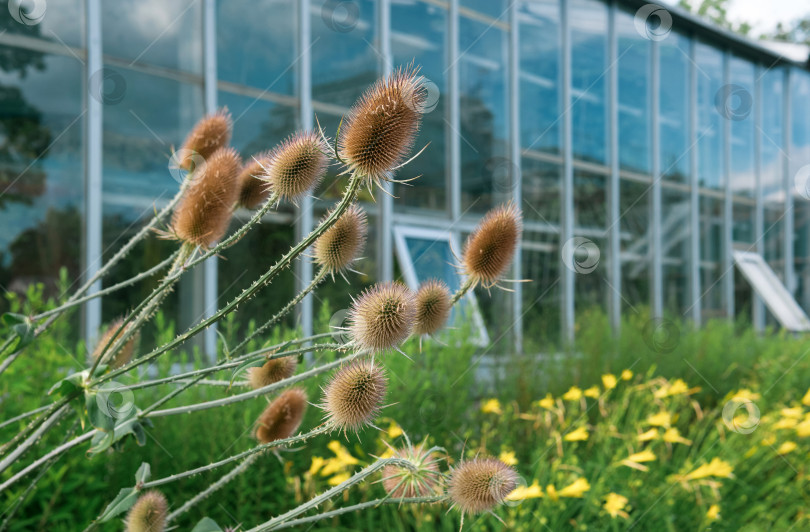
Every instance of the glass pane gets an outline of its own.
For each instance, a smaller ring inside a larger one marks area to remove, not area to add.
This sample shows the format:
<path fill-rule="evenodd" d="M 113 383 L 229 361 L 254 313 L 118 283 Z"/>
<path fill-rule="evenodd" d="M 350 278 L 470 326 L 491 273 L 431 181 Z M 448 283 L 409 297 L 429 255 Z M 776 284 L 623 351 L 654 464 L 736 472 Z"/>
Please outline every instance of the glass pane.
<path fill-rule="evenodd" d="M 474 10 L 481 14 L 483 14 L 498 20 L 504 23 L 508 23 L 508 12 L 511 5 L 507 6 L 507 0 L 460 0 L 460 6 Z"/>
<path fill-rule="evenodd" d="M 687 314 L 690 303 L 689 298 L 688 265 L 690 254 L 690 238 L 691 234 L 689 193 L 684 191 L 663 186 L 662 191 L 662 208 L 661 225 L 662 229 L 663 295 L 663 303 L 666 310 L 679 314 Z"/>
<path fill-rule="evenodd" d="M 621 168 L 643 173 L 650 173 L 650 89 L 651 41 L 641 36 L 636 29 L 634 16 L 620 9 L 616 17 L 616 30 L 618 38 L 618 124 L 619 160 Z"/>
<path fill-rule="evenodd" d="M 637 305 L 650 305 L 650 265 L 652 253 L 650 225 L 650 197 L 651 184 L 625 180 L 620 181 L 620 229 L 622 292 L 622 307 L 627 310 L 636 310 Z"/>
<path fill-rule="evenodd" d="M 775 272 L 780 279 L 784 281 L 784 272 L 785 268 L 784 259 L 784 222 L 785 212 L 780 209 L 765 208 L 764 213 L 764 232 L 763 236 L 764 250 L 764 258 Z"/>
<path fill-rule="evenodd" d="M 318 101 L 349 106 L 357 99 L 368 86 L 375 82 L 378 76 L 378 64 L 380 60 L 374 47 L 376 22 L 375 2 L 368 0 L 361 0 L 349 2 L 335 2 L 326 0 L 313 0 L 311 12 L 312 47 L 311 45 L 313 98 Z"/>
<path fill-rule="evenodd" d="M 525 219 L 546 224 L 552 229 L 558 230 L 561 218 L 561 167 L 556 164 L 540 161 L 524 157 L 522 164 L 522 177 L 523 215 Z"/>
<path fill-rule="evenodd" d="M 560 151 L 560 25 L 559 2 L 554 0 L 520 2 L 518 6 L 519 33 L 520 81 L 520 98 L 521 104 L 520 115 L 521 141 L 523 148 L 556 153 Z"/>
<path fill-rule="evenodd" d="M 607 66 L 607 7 L 605 3 L 597 0 L 571 0 L 572 78 L 571 105 L 573 133 L 573 152 L 575 157 L 590 161 L 601 163 L 606 162 L 606 78 L 605 74 Z"/>
<path fill-rule="evenodd" d="M 754 206 L 751 204 L 735 202 L 733 205 L 733 224 L 732 228 L 733 238 L 733 242 L 738 243 L 753 244 L 755 240 L 754 223 Z"/>
<path fill-rule="evenodd" d="M 721 52 L 715 48 L 701 43 L 697 43 L 695 56 L 697 74 L 698 124 L 697 138 L 698 148 L 698 185 L 705 188 L 721 189 L 724 183 L 723 172 L 723 136 L 724 120 L 717 108 L 715 102 L 723 84 L 723 57 Z"/>
<path fill-rule="evenodd" d="M 573 254 L 572 264 L 566 266 L 576 271 L 575 289 L 575 306 L 578 315 L 595 306 L 605 310 L 607 306 L 608 291 L 607 278 L 607 241 L 605 237 L 607 218 L 606 188 L 607 182 L 606 176 L 575 169 L 574 178 L 574 232 L 576 236 L 570 241 L 563 243 L 562 255 L 564 259 Z"/>
<path fill-rule="evenodd" d="M 460 81 L 462 209 L 474 212 L 485 212 L 495 204 L 511 196 L 511 177 L 517 174 L 510 169 L 515 165 L 506 158 L 507 124 L 507 105 L 506 96 L 507 34 L 496 27 L 489 26 L 479 21 L 460 17 L 460 49 L 462 54 L 459 61 Z"/>
<path fill-rule="evenodd" d="M 296 2 L 292 0 L 274 0 L 262 2 L 247 0 L 217 0 L 217 58 L 218 78 L 225 81 L 250 86 L 277 93 L 294 94 L 298 61 L 296 50 L 297 26 Z M 273 20 L 272 32 L 268 27 L 268 20 Z"/>
<path fill-rule="evenodd" d="M 395 185 L 395 195 L 399 198 L 395 203 L 395 208 L 416 207 L 446 211 L 448 183 L 448 151 L 446 145 L 448 117 L 446 72 L 447 66 L 447 13 L 445 8 L 422 2 L 393 3 L 391 7 L 391 43 L 395 65 L 406 65 L 412 62 L 421 67 L 421 74 L 429 80 L 427 87 L 428 101 L 422 124 L 415 147 L 417 151 L 429 143 L 429 147 L 415 160 L 398 173 L 403 180 L 415 176 L 421 176 L 409 185 Z"/>
<path fill-rule="evenodd" d="M 784 205 L 783 178 L 783 149 L 785 144 L 783 137 L 783 119 L 784 69 L 777 68 L 772 70 L 768 70 L 763 74 L 761 84 L 762 92 L 760 100 L 762 105 L 761 122 L 761 184 L 763 192 L 763 199 L 766 205 L 779 207 Z"/>
<path fill-rule="evenodd" d="M 754 73 L 754 64 L 737 58 L 731 58 L 731 86 L 722 92 L 724 117 L 730 120 L 731 141 L 731 184 L 732 194 L 753 198 L 755 193 L 754 146 L 754 115 L 753 111 Z"/>
<path fill-rule="evenodd" d="M 296 108 L 250 97 L 220 91 L 218 95 L 218 105 L 228 107 L 233 116 L 234 128 L 231 143 L 242 155 L 245 160 L 254 154 L 272 149 L 291 134 L 295 133 L 298 125 L 297 116 L 298 112 Z"/>
<path fill-rule="evenodd" d="M 722 250 L 723 200 L 715 197 L 701 196 L 699 200 L 700 255 L 701 267 L 701 292 L 700 303 L 704 320 L 725 316 L 725 312 L 723 303 L 721 279 L 723 274 L 720 263 Z"/>
<path fill-rule="evenodd" d="M 574 173 L 574 228 L 576 233 L 583 234 L 593 234 L 604 235 L 607 224 L 607 197 L 606 193 L 607 183 L 606 176 L 576 169 Z"/>
<path fill-rule="evenodd" d="M 198 73 L 202 73 L 202 2 L 189 2 L 185 0 L 164 0 L 157 6 L 141 0 L 121 0 L 114 2 L 102 2 L 103 50 L 105 54 L 139 63 L 144 63 L 172 69 Z"/>
<path fill-rule="evenodd" d="M 36 37 L 80 48 L 84 46 L 84 0 L 40 0 L 36 2 L 17 2 L 22 6 L 22 11 L 12 12 L 8 10 L 8 1 L 3 2 L 0 20 L 0 34 L 7 32 L 14 35 L 24 35 L 28 37 Z"/>
<path fill-rule="evenodd" d="M 523 236 L 522 265 L 523 277 L 532 281 L 523 285 L 523 318 L 524 350 L 528 353 L 547 353 L 550 347 L 559 342 L 561 325 L 560 257 L 559 252 L 559 238 L 556 234 L 532 232 L 526 231 Z"/>
<path fill-rule="evenodd" d="M 0 225 L 0 290 L 21 293 L 33 282 L 44 283 L 46 297 L 55 296 L 60 266 L 66 267 L 70 281 L 80 278 L 82 261 L 83 169 L 83 98 L 82 63 L 71 56 L 58 56 L 0 46 L 0 55 L 11 60 L 3 62 L 0 72 L 0 86 L 3 95 L 0 110 Z M 8 310 L 6 298 L 0 300 L 0 311 Z"/>
<path fill-rule="evenodd" d="M 794 186 L 792 191 L 794 202 L 794 225 L 795 229 L 794 246 L 796 286 L 796 296 L 800 304 L 805 310 L 810 309 L 810 198 L 810 180 L 810 116 L 810 74 L 794 68 L 791 72 L 791 104 L 792 108 L 790 164 L 789 175 Z"/>
<path fill-rule="evenodd" d="M 659 43 L 660 64 L 665 67 L 660 68 L 660 103 L 659 107 L 660 133 L 660 151 L 661 175 L 666 179 L 684 183 L 688 182 L 689 168 L 689 112 L 688 108 L 689 54 L 690 41 L 687 37 L 673 32 Z"/>

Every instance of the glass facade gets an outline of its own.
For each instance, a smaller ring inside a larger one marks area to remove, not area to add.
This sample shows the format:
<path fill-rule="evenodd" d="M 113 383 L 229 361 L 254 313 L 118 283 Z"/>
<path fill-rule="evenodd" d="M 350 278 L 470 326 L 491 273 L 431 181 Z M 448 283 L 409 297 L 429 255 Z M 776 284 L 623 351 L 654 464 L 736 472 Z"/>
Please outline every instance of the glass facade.
<path fill-rule="evenodd" d="M 532 352 L 572 338 L 583 312 L 595 307 L 612 314 L 637 312 L 641 306 L 697 320 L 745 316 L 756 322 L 757 299 L 729 260 L 734 248 L 759 251 L 807 311 L 810 307 L 810 77 L 807 68 L 683 19 L 673 10 L 673 27 L 664 34 L 651 31 L 630 2 L 595 0 L 397 0 L 393 1 L 267 0 L 136 1 L 50 0 L 44 18 L 29 26 L 4 16 L 0 36 L 0 224 L 0 288 L 19 293 L 31 282 L 42 282 L 50 295 L 56 290 L 59 266 L 66 266 L 70 281 L 80 282 L 90 263 L 108 258 L 154 211 L 176 193 L 180 179 L 169 167 L 169 155 L 201 115 L 227 105 L 235 124 L 232 143 L 245 159 L 271 148 L 300 126 L 319 123 L 333 136 L 342 115 L 367 86 L 391 69 L 416 63 L 428 81 L 429 101 L 418 143 L 430 147 L 399 176 L 422 176 L 410 186 L 395 185 L 393 203 L 360 196 L 370 216 L 370 240 L 351 286 L 326 284 L 315 297 L 337 310 L 348 305 L 351 294 L 390 275 L 391 223 L 448 229 L 463 238 L 489 208 L 510 200 L 520 203 L 525 219 L 522 254 L 511 276 L 533 281 L 511 285 L 514 291 L 477 294 L 490 335 L 500 351 L 514 344 Z M 283 206 L 212 270 L 188 279 L 169 300 L 168 312 L 183 325 L 200 317 L 240 290 L 331 206 L 345 180 L 331 171 L 310 207 Z M 160 262 L 172 244 L 149 238 L 104 283 L 108 285 Z M 273 311 L 309 280 L 300 267 L 247 304 L 258 313 Z M 126 312 L 150 289 L 147 285 L 104 298 L 97 316 L 87 310 L 85 331 Z M 97 146 L 87 141 L 88 124 L 99 118 L 102 130 Z M 102 230 L 87 221 L 100 208 Z M 101 70 L 90 72 L 92 56 L 100 57 Z M 100 176 L 92 174 L 94 157 L 100 157 Z M 308 323 L 300 315 L 287 325 Z"/>

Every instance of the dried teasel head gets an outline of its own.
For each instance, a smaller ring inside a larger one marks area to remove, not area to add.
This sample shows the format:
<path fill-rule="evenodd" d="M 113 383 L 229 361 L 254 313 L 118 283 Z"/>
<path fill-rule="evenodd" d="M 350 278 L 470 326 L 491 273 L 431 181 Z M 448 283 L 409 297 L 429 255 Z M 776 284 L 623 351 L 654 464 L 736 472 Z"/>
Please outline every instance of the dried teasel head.
<path fill-rule="evenodd" d="M 261 366 L 250 368 L 248 375 L 248 382 L 251 388 L 256 389 L 262 388 L 288 378 L 292 376 L 295 372 L 297 367 L 297 359 L 294 357 L 287 357 L 271 359 Z"/>
<path fill-rule="evenodd" d="M 329 160 L 327 154 L 328 148 L 321 136 L 313 132 L 298 132 L 285 140 L 270 153 L 266 163 L 262 162 L 263 170 L 261 179 L 269 184 L 270 190 L 281 199 L 296 201 L 317 186 L 325 173 Z"/>
<path fill-rule="evenodd" d="M 464 271 L 475 284 L 481 284 L 487 287 L 493 286 L 509 267 L 511 263 L 520 240 L 522 231 L 522 217 L 520 212 L 514 204 L 510 203 L 496 208 L 489 211 L 466 241 L 464 249 L 462 262 Z"/>
<path fill-rule="evenodd" d="M 392 457 L 406 460 L 413 465 L 414 469 L 390 465 L 384 467 L 382 473 L 382 483 L 387 493 L 394 498 L 424 497 L 436 494 L 441 483 L 442 476 L 439 470 L 439 463 L 442 459 L 437 453 L 425 449 L 425 441 L 415 447 L 409 440 L 405 447 L 395 450 Z"/>
<path fill-rule="evenodd" d="M 339 133 L 339 154 L 350 170 L 364 176 L 369 184 L 377 184 L 390 179 L 390 174 L 399 167 L 412 148 L 421 123 L 421 119 L 428 96 L 424 78 L 418 74 L 418 70 L 409 67 L 399 69 L 387 78 L 378 81 L 364 93 L 350 111 Z"/>
<path fill-rule="evenodd" d="M 127 328 L 123 329 L 120 335 L 116 333 L 124 322 L 123 318 L 118 318 L 111 323 L 105 332 L 101 335 L 91 356 L 94 361 L 101 355 L 109 342 L 111 348 L 120 336 L 126 332 Z M 109 363 L 110 369 L 116 369 L 125 365 L 132 360 L 136 346 L 140 337 L 140 331 L 133 334 L 123 345 Z"/>
<path fill-rule="evenodd" d="M 237 177 L 242 164 L 236 151 L 231 148 L 221 148 L 211 155 L 196 173 L 174 212 L 172 220 L 172 231 L 182 240 L 207 249 L 224 235 L 230 222 L 234 205 L 239 196 Z"/>
<path fill-rule="evenodd" d="M 261 205 L 269 198 L 271 191 L 267 184 L 260 178 L 263 173 L 263 166 L 269 165 L 269 152 L 261 152 L 263 153 L 254 154 L 251 158 L 242 168 L 239 174 L 238 179 L 240 190 L 239 205 L 244 208 L 251 210 L 258 208 Z"/>
<path fill-rule="evenodd" d="M 191 166 L 200 158 L 205 161 L 219 149 L 225 147 L 230 140 L 232 129 L 232 118 L 226 107 L 213 114 L 204 117 L 196 124 L 187 137 L 178 153 L 179 157 L 178 166 L 185 169 L 192 169 Z"/>
<path fill-rule="evenodd" d="M 332 428 L 345 432 L 350 430 L 356 433 L 364 426 L 371 424 L 380 412 L 387 388 L 387 378 L 382 366 L 376 364 L 371 360 L 357 360 L 339 370 L 331 379 L 323 390 L 323 395 L 321 407 L 325 412 L 327 424 Z"/>
<path fill-rule="evenodd" d="M 498 459 L 492 458 L 477 458 L 462 462 L 450 472 L 448 495 L 454 507 L 458 508 L 463 513 L 475 514 L 491 510 L 503 502 L 506 497 L 515 489 L 518 476 L 515 470 Z"/>
<path fill-rule="evenodd" d="M 297 388 L 292 388 L 285 391 L 270 403 L 259 417 L 255 434 L 256 439 L 262 443 L 267 443 L 291 437 L 298 429 L 302 421 L 307 405 L 307 396 L 304 390 Z"/>
<path fill-rule="evenodd" d="M 396 347 L 408 338 L 414 325 L 416 311 L 413 294 L 404 284 L 397 282 L 387 282 L 377 284 L 365 290 L 358 299 L 354 301 L 349 313 L 349 330 L 354 344 L 358 347 L 372 352 L 376 352 Z"/>
<path fill-rule="evenodd" d="M 415 298 L 416 315 L 414 329 L 414 333 L 420 335 L 432 335 L 441 329 L 448 320 L 452 306 L 450 290 L 444 282 L 433 279 L 422 284 L 416 293 Z"/>
<path fill-rule="evenodd" d="M 168 511 L 168 503 L 164 495 L 158 491 L 152 490 L 144 493 L 140 496 L 127 515 L 125 523 L 127 532 L 163 532 L 166 527 L 166 522 Z"/>
<path fill-rule="evenodd" d="M 315 262 L 331 274 L 345 270 L 358 257 L 365 245 L 367 234 L 367 216 L 364 210 L 354 203 L 338 220 L 317 239 L 314 245 Z"/>

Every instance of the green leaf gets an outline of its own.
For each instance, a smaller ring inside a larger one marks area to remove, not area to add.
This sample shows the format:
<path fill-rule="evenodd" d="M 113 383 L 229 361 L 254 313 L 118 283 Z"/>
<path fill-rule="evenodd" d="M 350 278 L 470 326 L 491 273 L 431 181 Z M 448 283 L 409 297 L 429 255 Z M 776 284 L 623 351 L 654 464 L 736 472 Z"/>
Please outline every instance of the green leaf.
<path fill-rule="evenodd" d="M 98 519 L 98 522 L 105 522 L 129 510 L 134 505 L 138 498 L 139 494 L 135 488 L 122 488 L 119 492 L 115 499 L 107 506 L 102 514 Z"/>
<path fill-rule="evenodd" d="M 4 325 L 8 326 L 12 326 L 26 322 L 27 318 L 25 315 L 7 312 L 2 314 L 2 316 L 0 319 Z"/>
<path fill-rule="evenodd" d="M 82 388 L 85 372 L 78 372 L 73 374 L 72 374 L 54 384 L 47 393 L 50 395 L 55 392 L 59 395 L 63 396 L 67 396 Z"/>
<path fill-rule="evenodd" d="M 93 437 L 91 441 L 91 447 L 85 452 L 89 457 L 102 452 L 111 447 L 114 442 L 114 432 L 108 432 L 98 431 Z"/>
<path fill-rule="evenodd" d="M 111 416 L 109 412 L 104 405 L 106 399 L 103 394 L 100 398 L 97 392 L 86 391 L 85 396 L 85 407 L 87 414 L 89 423 L 96 429 L 106 432 L 111 431 L 115 426 L 115 418 Z"/>
<path fill-rule="evenodd" d="M 148 481 L 151 476 L 151 468 L 149 463 L 144 462 L 140 466 L 136 472 L 135 476 L 136 484 L 140 484 Z"/>
<path fill-rule="evenodd" d="M 250 368 L 255 367 L 259 367 L 263 365 L 267 362 L 266 358 L 262 356 L 261 358 L 254 360 L 246 362 L 235 368 L 232 374 L 230 381 L 231 386 L 236 379 L 236 378 L 241 372 L 245 371 Z"/>
<path fill-rule="evenodd" d="M 222 528 L 214 521 L 208 517 L 204 517 L 198 522 L 192 530 L 192 532 L 222 532 Z"/>

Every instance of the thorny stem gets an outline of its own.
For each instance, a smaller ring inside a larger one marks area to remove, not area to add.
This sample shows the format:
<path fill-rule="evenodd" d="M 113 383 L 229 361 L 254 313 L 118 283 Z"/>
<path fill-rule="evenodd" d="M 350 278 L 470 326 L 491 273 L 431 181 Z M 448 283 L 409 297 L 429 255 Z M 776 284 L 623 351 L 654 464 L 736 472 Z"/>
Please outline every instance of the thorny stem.
<path fill-rule="evenodd" d="M 410 504 L 433 503 L 444 501 L 446 496 L 440 495 L 434 496 L 404 498 L 382 498 L 336 509 L 334 510 L 303 518 L 288 521 L 280 525 L 273 528 L 273 530 L 279 530 L 303 525 L 351 512 L 370 508 L 374 508 L 384 504 Z"/>
<path fill-rule="evenodd" d="M 451 299 L 451 306 L 455 305 L 461 298 L 475 286 L 475 283 L 471 277 L 468 277 L 463 284 L 453 295 Z"/>
<path fill-rule="evenodd" d="M 34 431 L 27 439 L 10 453 L 0 464 L 0 474 L 4 471 L 27 451 L 30 447 L 34 445 L 44 433 L 60 419 L 67 409 L 67 405 L 63 405 L 57 409 L 55 413 L 51 416 Z"/>
<path fill-rule="evenodd" d="M 17 421 L 31 416 L 42 412 L 50 408 L 50 404 L 42 407 L 29 411 L 9 419 L 1 423 L 0 424 L 0 428 L 2 428 Z"/>
<path fill-rule="evenodd" d="M 9 448 L 21 440 L 26 438 L 38 427 L 47 420 L 72 399 L 72 397 L 63 397 L 47 407 L 43 414 L 37 417 L 28 424 L 23 430 L 18 433 L 8 442 L 7 442 L 0 447 L 0 455 L 4 454 Z"/>

